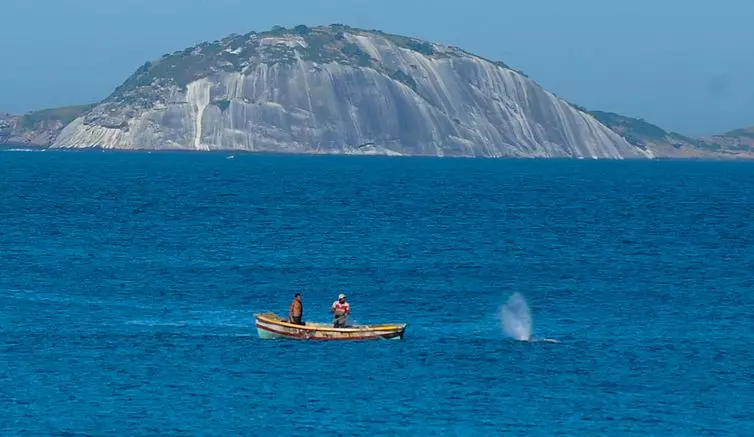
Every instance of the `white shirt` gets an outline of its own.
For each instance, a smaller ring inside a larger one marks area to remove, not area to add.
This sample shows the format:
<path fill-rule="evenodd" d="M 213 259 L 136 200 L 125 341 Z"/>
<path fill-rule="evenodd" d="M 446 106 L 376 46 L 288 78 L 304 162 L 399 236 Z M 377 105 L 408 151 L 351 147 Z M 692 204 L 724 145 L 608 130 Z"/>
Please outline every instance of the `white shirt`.
<path fill-rule="evenodd" d="M 341 304 L 337 299 L 333 304 L 332 307 L 333 310 L 338 311 L 336 310 L 341 310 L 345 311 L 345 314 L 350 314 L 350 304 L 347 302 Z"/>

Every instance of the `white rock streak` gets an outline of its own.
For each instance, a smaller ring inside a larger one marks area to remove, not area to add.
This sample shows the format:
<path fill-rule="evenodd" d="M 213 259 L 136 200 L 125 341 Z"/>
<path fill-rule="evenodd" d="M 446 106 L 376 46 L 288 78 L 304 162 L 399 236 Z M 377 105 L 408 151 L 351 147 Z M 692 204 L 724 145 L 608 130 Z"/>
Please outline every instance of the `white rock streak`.
<path fill-rule="evenodd" d="M 194 121 L 194 129 L 193 148 L 197 150 L 210 150 L 207 146 L 202 145 L 202 125 L 204 118 L 204 113 L 210 102 L 210 93 L 213 83 L 206 79 L 202 79 L 197 81 L 193 82 L 188 85 L 187 96 L 187 100 L 192 111 L 192 118 Z"/>

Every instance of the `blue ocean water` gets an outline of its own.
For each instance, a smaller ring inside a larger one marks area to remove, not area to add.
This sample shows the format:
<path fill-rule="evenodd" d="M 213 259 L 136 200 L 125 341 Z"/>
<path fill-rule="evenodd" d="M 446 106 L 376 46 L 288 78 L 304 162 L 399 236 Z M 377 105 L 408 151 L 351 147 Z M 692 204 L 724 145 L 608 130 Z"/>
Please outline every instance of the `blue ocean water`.
<path fill-rule="evenodd" d="M 754 435 L 754 163 L 541 161 L 241 155 L 174 153 L 4 153 L 0 153 L 0 425 L 1 435 L 532 435 L 673 435 Z M 339 292 L 348 293 L 355 322 L 409 322 L 404 341 L 318 343 L 258 340 L 251 314 L 268 310 L 284 314 L 295 291 L 304 294 L 304 319 L 328 321 L 328 308 Z M 531 307 L 534 337 L 558 338 L 560 344 L 519 342 L 504 336 L 499 318 L 500 307 L 518 291 Z"/>

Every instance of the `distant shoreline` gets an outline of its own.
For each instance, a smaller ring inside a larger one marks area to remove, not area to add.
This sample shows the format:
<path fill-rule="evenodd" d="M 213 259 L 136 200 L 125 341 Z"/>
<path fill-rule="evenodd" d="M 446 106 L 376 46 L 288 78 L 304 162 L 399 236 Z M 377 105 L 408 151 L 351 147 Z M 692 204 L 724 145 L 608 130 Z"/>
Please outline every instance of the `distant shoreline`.
<path fill-rule="evenodd" d="M 219 155 L 232 156 L 236 155 L 255 156 L 286 156 L 339 157 L 406 158 L 440 159 L 460 159 L 494 161 L 500 160 L 509 161 L 597 161 L 620 162 L 630 161 L 645 162 L 745 162 L 754 161 L 754 157 L 731 156 L 727 157 L 717 156 L 691 157 L 658 157 L 650 159 L 632 158 L 612 159 L 608 158 L 540 157 L 517 157 L 513 156 L 497 157 L 451 155 L 447 156 L 425 155 L 399 155 L 356 153 L 334 153 L 263 151 L 257 151 L 230 149 L 197 150 L 191 149 L 126 149 L 94 147 L 80 148 L 60 148 L 23 144 L 0 144 L 0 152 L 29 152 L 102 153 L 131 154 L 185 154 L 214 156 Z"/>

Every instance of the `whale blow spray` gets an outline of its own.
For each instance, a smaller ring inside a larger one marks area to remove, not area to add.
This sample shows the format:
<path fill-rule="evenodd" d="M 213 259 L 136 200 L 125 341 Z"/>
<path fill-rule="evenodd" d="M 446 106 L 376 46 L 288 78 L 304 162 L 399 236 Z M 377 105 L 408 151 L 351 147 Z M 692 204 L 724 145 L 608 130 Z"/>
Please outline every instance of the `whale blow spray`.
<path fill-rule="evenodd" d="M 514 339 L 521 341 L 531 341 L 532 324 L 530 311 L 527 303 L 523 296 L 519 293 L 514 293 L 501 308 L 499 315 L 501 319 L 503 329 L 506 335 Z"/>

